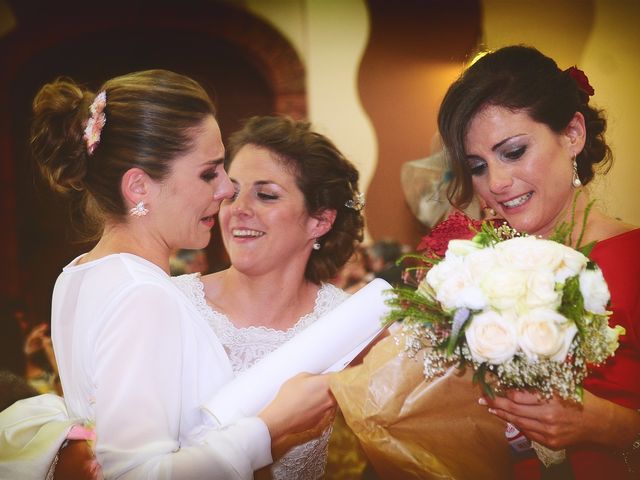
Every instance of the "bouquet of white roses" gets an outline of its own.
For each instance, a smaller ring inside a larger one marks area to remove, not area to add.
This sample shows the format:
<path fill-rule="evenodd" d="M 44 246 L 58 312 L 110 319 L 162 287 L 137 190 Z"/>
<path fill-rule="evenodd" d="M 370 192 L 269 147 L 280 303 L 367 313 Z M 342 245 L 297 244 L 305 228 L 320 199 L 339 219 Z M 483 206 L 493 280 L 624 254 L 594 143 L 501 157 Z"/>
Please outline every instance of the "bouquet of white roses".
<path fill-rule="evenodd" d="M 404 256 L 418 261 L 405 269 L 405 285 L 393 289 L 389 319 L 403 321 L 399 332 L 375 345 L 362 363 L 332 377 L 332 389 L 346 420 L 359 439 L 370 461 L 383 478 L 454 478 L 459 479 L 504 478 L 510 474 L 511 451 L 524 452 L 529 446 L 496 416 L 487 414 L 477 400 L 482 388 L 488 396 L 513 388 L 533 389 L 546 398 L 556 395 L 580 402 L 588 365 L 601 363 L 614 353 L 622 327 L 608 327 L 609 290 L 598 267 L 587 258 L 591 245 L 576 250 L 567 246 L 574 223 L 561 225 L 550 241 L 520 234 L 508 226 L 473 220 L 458 212 L 436 226 L 417 248 L 420 254 Z M 554 452 L 531 441 L 531 446 L 545 465 L 563 460 L 564 451 Z"/>
<path fill-rule="evenodd" d="M 410 269 L 417 273 L 417 288 L 401 287 L 395 289 L 391 318 L 403 320 L 407 351 L 415 353 L 428 346 L 424 362 L 424 372 L 427 380 L 442 375 L 452 364 L 471 365 L 475 371 L 474 381 L 480 382 L 487 395 L 513 388 L 535 389 L 545 398 L 557 395 L 580 402 L 582 398 L 582 383 L 587 373 L 587 364 L 598 364 L 614 353 L 618 345 L 618 336 L 625 333 L 622 327 L 609 328 L 608 321 L 609 291 L 600 269 L 581 252 L 558 242 L 520 234 L 506 225 L 496 227 L 486 221 L 471 240 L 450 240 L 444 256 L 419 257 L 425 265 Z"/>

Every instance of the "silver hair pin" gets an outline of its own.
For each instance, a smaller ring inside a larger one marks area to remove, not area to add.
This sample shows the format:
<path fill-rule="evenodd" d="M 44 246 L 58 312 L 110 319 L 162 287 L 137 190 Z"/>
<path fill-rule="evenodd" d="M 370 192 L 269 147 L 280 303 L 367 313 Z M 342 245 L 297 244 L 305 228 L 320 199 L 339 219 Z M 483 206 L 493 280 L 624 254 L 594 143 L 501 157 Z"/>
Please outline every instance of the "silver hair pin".
<path fill-rule="evenodd" d="M 363 209 L 365 205 L 365 197 L 364 193 L 356 193 L 354 197 L 354 199 L 350 199 L 346 201 L 344 205 L 348 208 L 355 209 L 353 210 L 359 211 Z"/>

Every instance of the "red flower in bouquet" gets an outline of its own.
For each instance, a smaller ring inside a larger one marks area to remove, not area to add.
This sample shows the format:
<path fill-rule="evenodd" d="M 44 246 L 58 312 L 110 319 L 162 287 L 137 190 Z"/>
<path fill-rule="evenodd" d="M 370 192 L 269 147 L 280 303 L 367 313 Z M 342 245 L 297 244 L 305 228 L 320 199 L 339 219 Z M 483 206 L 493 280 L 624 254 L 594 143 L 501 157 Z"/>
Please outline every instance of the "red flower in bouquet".
<path fill-rule="evenodd" d="M 472 239 L 480 230 L 482 225 L 481 221 L 472 219 L 461 212 L 456 211 L 443 221 L 436 226 L 429 234 L 422 238 L 416 250 L 423 253 L 427 256 L 431 256 L 444 257 L 450 240 L 455 239 Z"/>

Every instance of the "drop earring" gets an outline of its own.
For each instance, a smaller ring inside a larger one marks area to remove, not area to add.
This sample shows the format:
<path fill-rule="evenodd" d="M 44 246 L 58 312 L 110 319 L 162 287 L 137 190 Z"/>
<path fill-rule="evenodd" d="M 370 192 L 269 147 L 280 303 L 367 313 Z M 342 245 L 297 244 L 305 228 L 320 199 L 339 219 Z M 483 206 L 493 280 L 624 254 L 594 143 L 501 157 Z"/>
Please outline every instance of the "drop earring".
<path fill-rule="evenodd" d="M 572 160 L 573 171 L 573 175 L 572 184 L 574 188 L 578 188 L 582 186 L 582 183 L 578 174 L 577 162 L 576 158 L 576 154 L 574 153 Z"/>
<path fill-rule="evenodd" d="M 129 214 L 132 216 L 140 217 L 145 216 L 147 215 L 149 211 L 145 206 L 143 201 L 139 201 L 134 207 L 130 209 Z"/>
<path fill-rule="evenodd" d="M 321 246 L 321 245 L 317 239 L 313 244 L 313 249 L 317 251 L 318 250 L 320 250 Z"/>

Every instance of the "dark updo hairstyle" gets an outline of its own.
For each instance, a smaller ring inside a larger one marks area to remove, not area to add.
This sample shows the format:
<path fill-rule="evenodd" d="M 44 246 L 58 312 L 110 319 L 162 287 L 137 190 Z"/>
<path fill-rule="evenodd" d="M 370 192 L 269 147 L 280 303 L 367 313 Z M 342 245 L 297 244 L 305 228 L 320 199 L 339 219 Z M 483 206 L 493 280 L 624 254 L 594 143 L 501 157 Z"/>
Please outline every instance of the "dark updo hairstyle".
<path fill-rule="evenodd" d="M 611 163 L 611 151 L 604 139 L 606 124 L 603 112 L 588 105 L 589 96 L 567 71 L 560 70 L 555 62 L 534 48 L 519 45 L 506 47 L 487 54 L 466 69 L 463 73 L 449 88 L 442 102 L 438 117 L 438 125 L 445 147 L 449 152 L 453 177 L 448 194 L 450 202 L 460 208 L 466 207 L 472 199 L 473 191 L 470 168 L 466 160 L 464 142 L 471 121 L 482 108 L 489 105 L 507 108 L 513 111 L 524 111 L 535 121 L 546 124 L 553 132 L 560 133 L 565 129 L 577 111 L 585 117 L 586 139 L 584 150 L 576 157 L 579 179 L 585 185 L 593 179 L 595 166 L 599 164 L 606 173 Z"/>
<path fill-rule="evenodd" d="M 195 128 L 199 127 L 208 115 L 215 115 L 215 109 L 207 93 L 197 82 L 185 76 L 165 70 L 148 70 L 116 77 L 104 83 L 98 91 L 107 93 L 105 111 L 106 123 L 102 129 L 100 140 L 91 155 L 88 151 L 83 135 L 96 94 L 83 88 L 69 78 L 60 78 L 42 87 L 33 101 L 34 118 L 31 135 L 32 154 L 43 176 L 55 191 L 71 196 L 76 220 L 86 239 L 94 239 L 101 234 L 105 219 L 122 220 L 128 212 L 119 186 L 124 173 L 132 167 L 140 168 L 156 181 L 164 180 L 170 171 L 172 160 L 192 148 Z"/>
<path fill-rule="evenodd" d="M 264 116 L 250 118 L 241 129 L 230 137 L 228 149 L 229 165 L 243 145 L 251 145 L 266 149 L 294 173 L 297 185 L 304 196 L 306 209 L 310 216 L 319 215 L 324 209 L 332 209 L 336 211 L 336 217 L 331 229 L 319 240 L 322 246 L 320 250 L 313 250 L 305 271 L 305 278 L 317 284 L 332 278 L 351 256 L 358 243 L 362 241 L 364 221 L 361 210 L 346 207 L 345 203 L 356 198 L 359 192 L 358 185 L 359 173 L 328 138 L 311 130 L 308 122 L 296 121 L 286 117 Z"/>

